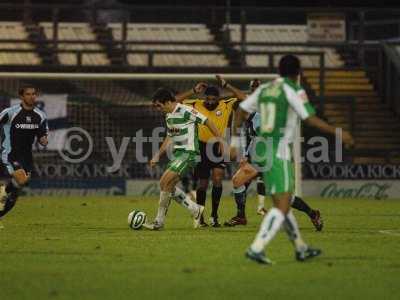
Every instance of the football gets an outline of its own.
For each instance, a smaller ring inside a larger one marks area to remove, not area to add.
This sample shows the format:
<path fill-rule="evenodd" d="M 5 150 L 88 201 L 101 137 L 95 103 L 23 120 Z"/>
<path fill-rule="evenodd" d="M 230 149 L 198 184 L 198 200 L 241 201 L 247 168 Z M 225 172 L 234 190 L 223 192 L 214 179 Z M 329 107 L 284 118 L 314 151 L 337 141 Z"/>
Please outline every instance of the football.
<path fill-rule="evenodd" d="M 134 210 L 128 214 L 128 223 L 130 228 L 136 230 L 137 230 L 141 229 L 143 225 L 146 221 L 146 214 L 143 212 L 138 210 Z"/>

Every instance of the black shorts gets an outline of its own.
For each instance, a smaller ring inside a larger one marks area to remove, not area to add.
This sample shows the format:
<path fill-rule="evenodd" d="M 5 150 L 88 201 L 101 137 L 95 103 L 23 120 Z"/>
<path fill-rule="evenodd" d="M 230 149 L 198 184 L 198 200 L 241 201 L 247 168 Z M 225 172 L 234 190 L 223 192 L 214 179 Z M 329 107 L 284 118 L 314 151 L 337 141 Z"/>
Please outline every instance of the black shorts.
<path fill-rule="evenodd" d="M 212 151 L 213 157 L 208 157 L 207 152 L 207 143 L 199 142 L 200 158 L 200 162 L 196 165 L 195 170 L 195 176 L 200 179 L 206 179 L 210 178 L 211 170 L 215 168 L 224 169 L 226 168 L 226 163 L 219 150 L 219 143 L 214 143 L 208 147 L 212 147 Z"/>
<path fill-rule="evenodd" d="M 11 176 L 16 170 L 20 169 L 24 169 L 28 176 L 32 171 L 33 169 L 33 163 L 32 161 L 22 160 L 2 160 L 1 163 L 3 169 L 6 175 Z"/>

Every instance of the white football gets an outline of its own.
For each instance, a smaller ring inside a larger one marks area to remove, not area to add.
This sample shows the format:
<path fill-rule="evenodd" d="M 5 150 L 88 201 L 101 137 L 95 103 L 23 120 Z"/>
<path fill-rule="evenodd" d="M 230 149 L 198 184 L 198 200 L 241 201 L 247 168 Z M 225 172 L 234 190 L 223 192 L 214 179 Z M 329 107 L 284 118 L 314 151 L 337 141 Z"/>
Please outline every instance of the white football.
<path fill-rule="evenodd" d="M 146 221 L 146 214 L 143 212 L 138 210 L 134 210 L 128 214 L 128 223 L 130 228 L 136 230 L 141 229 L 141 228 Z"/>

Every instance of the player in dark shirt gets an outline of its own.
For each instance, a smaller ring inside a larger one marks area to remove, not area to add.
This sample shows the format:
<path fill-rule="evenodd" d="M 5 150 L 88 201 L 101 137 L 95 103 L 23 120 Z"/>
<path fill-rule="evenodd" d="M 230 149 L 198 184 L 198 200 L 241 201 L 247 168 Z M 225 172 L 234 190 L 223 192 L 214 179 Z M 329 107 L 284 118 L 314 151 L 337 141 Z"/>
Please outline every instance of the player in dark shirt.
<path fill-rule="evenodd" d="M 47 119 L 44 112 L 35 107 L 37 95 L 37 89 L 33 86 L 27 85 L 19 88 L 19 95 L 21 103 L 3 110 L 0 114 L 1 142 L 1 164 L 6 173 L 11 178 L 7 184 L 0 187 L 0 219 L 13 208 L 20 192 L 24 185 L 28 183 L 33 166 L 32 146 L 36 138 L 39 143 L 43 146 L 48 145 L 48 126 Z"/>

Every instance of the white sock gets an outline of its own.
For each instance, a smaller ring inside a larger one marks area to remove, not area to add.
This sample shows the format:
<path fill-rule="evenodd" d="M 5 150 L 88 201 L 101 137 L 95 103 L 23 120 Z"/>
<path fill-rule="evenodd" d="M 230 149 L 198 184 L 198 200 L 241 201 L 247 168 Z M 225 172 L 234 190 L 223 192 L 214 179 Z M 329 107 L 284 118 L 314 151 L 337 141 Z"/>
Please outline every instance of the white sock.
<path fill-rule="evenodd" d="M 186 195 L 185 192 L 177 187 L 175 187 L 175 189 L 173 193 L 172 194 L 172 198 L 178 203 L 182 206 L 189 210 L 192 215 L 194 216 L 194 215 L 198 214 L 199 210 L 199 205 L 195 203 L 195 202 L 191 200 L 190 196 Z"/>
<path fill-rule="evenodd" d="M 155 219 L 159 224 L 164 224 L 166 215 L 170 204 L 171 193 L 163 191 L 161 191 L 160 194 L 159 205 L 157 215 Z"/>
<path fill-rule="evenodd" d="M 289 238 L 293 243 L 297 251 L 303 251 L 307 249 L 307 245 L 306 244 L 303 240 L 300 233 L 297 221 L 291 209 L 286 215 L 284 223 L 284 226 Z"/>
<path fill-rule="evenodd" d="M 265 247 L 273 238 L 279 230 L 285 218 L 283 213 L 277 208 L 273 207 L 268 212 L 264 218 L 262 222 L 259 230 L 254 241 L 251 246 L 251 250 L 255 252 L 259 252 L 263 251 Z"/>
<path fill-rule="evenodd" d="M 295 197 L 294 193 L 290 199 L 290 205 L 292 205 L 294 203 L 296 196 Z"/>
<path fill-rule="evenodd" d="M 258 209 L 260 209 L 264 208 L 265 202 L 265 196 L 263 195 L 258 195 Z"/>

